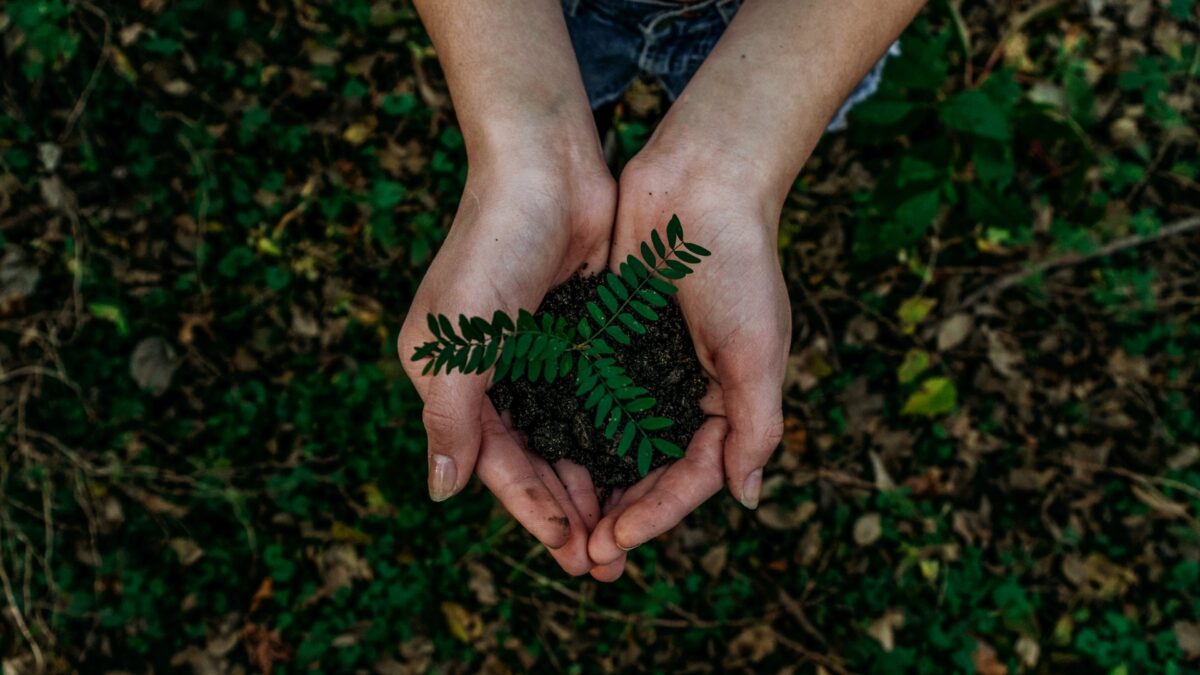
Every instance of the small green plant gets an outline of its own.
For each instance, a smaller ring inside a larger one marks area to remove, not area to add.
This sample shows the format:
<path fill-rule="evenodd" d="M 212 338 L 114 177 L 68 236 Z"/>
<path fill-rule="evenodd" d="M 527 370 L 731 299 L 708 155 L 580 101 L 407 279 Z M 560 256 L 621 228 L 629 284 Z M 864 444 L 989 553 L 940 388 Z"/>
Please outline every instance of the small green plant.
<path fill-rule="evenodd" d="M 412 360 L 429 359 L 422 373 L 460 372 L 482 374 L 494 366 L 492 382 L 504 379 L 553 382 L 574 373 L 575 395 L 583 400 L 585 410 L 594 410 L 594 423 L 611 441 L 620 433 L 616 451 L 623 457 L 636 446 L 639 474 L 648 473 L 655 450 L 670 457 L 682 457 L 683 449 L 654 433 L 672 427 L 675 421 L 651 413 L 657 401 L 629 377 L 617 360 L 608 338 L 622 345 L 630 345 L 629 333 L 646 334 L 645 323 L 659 320 L 655 308 L 664 307 L 677 289 L 670 281 L 682 279 L 710 252 L 698 244 L 685 241 L 679 217 L 673 216 L 666 227 L 666 243 L 656 229 L 640 247 L 641 259 L 631 254 L 619 267 L 619 275 L 608 271 L 596 291 L 597 299 L 586 302 L 587 315 L 571 326 L 566 319 L 542 312 L 540 318 L 521 308 L 515 321 L 499 309 L 488 319 L 458 315 L 458 331 L 446 315 L 427 314 L 428 326 L 435 339 L 416 348 Z"/>

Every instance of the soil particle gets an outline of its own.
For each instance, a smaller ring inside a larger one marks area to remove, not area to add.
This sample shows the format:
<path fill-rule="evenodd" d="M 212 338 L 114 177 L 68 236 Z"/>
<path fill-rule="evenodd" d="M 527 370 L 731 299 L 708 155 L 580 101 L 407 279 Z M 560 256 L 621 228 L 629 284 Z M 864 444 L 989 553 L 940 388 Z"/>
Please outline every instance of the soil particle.
<path fill-rule="evenodd" d="M 610 440 L 604 437 L 603 430 L 593 427 L 593 411 L 583 409 L 583 402 L 574 396 L 575 385 L 573 375 L 552 383 L 505 380 L 493 386 L 488 394 L 498 409 L 511 411 L 514 426 L 525 433 L 530 450 L 552 462 L 564 458 L 575 461 L 588 469 L 597 488 L 605 491 L 630 485 L 639 479 L 634 451 L 621 458 L 616 453 L 621 433 Z M 645 323 L 648 331 L 643 335 L 630 335 L 631 345 L 625 346 L 609 341 L 616 351 L 615 357 L 636 384 L 647 389 L 656 402 L 651 414 L 675 420 L 674 426 L 657 434 L 684 449 L 705 418 L 699 403 L 706 390 L 707 380 L 695 354 L 690 335 L 677 305 L 673 301 L 658 310 L 659 320 Z M 585 315 L 587 301 L 594 299 L 600 276 L 576 276 L 551 291 L 537 311 L 564 317 L 572 325 Z M 667 463 L 671 458 L 656 453 L 652 468 Z"/>

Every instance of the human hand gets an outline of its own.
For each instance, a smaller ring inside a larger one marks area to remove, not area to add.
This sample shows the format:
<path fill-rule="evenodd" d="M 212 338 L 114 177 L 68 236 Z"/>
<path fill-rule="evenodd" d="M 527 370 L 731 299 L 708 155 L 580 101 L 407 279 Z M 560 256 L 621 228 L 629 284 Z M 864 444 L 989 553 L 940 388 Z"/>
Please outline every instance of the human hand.
<path fill-rule="evenodd" d="M 586 550 L 589 532 L 601 515 L 595 490 L 586 469 L 562 460 L 553 467 L 527 450 L 485 394 L 490 376 L 457 374 L 421 375 L 424 363 L 410 360 L 416 347 L 432 338 L 425 323 L 428 312 L 489 316 L 498 309 L 515 314 L 518 308 L 535 309 L 546 292 L 581 269 L 600 270 L 606 262 L 616 201 L 616 185 L 597 152 L 562 156 L 553 150 L 527 151 L 517 148 L 503 154 L 503 162 L 486 159 L 472 161 L 460 208 L 448 235 L 416 293 L 398 338 L 399 356 L 424 403 L 423 420 L 429 443 L 429 491 L 432 499 L 442 502 L 466 486 L 473 471 L 515 518 L 545 546 L 569 574 L 585 574 L 593 567 Z"/>
<path fill-rule="evenodd" d="M 685 457 L 653 472 L 623 493 L 593 530 L 587 550 L 596 566 L 592 575 L 607 582 L 621 576 L 625 552 L 670 529 L 726 484 L 746 508 L 757 508 L 762 482 L 762 469 L 781 439 L 783 428 L 781 392 L 791 333 L 790 305 L 777 254 L 777 228 L 782 199 L 757 178 L 753 167 L 723 166 L 712 172 L 696 169 L 701 163 L 657 150 L 652 143 L 627 166 L 620 179 L 619 200 L 611 258 L 615 266 L 675 213 L 681 218 L 688 241 L 696 241 L 714 254 L 678 285 L 678 299 L 701 364 L 711 379 L 710 390 L 700 404 L 709 417 L 688 446 Z"/>

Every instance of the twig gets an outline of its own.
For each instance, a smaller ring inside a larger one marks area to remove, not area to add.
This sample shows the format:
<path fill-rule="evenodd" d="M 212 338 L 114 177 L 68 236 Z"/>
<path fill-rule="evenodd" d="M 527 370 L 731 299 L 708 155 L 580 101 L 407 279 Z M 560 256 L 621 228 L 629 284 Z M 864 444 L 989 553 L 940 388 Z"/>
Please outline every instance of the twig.
<path fill-rule="evenodd" d="M 0 556 L 0 584 L 3 588 L 4 595 L 8 603 L 8 608 L 18 629 L 28 643 L 37 666 L 36 672 L 41 673 L 45 671 L 45 659 L 37 642 L 29 629 L 13 591 L 11 581 L 2 558 Z"/>
<path fill-rule="evenodd" d="M 1132 235 L 1114 241 L 1088 253 L 1069 253 L 1046 260 L 1023 270 L 1005 276 L 971 294 L 946 315 L 952 315 L 986 298 L 993 296 L 1025 281 L 1030 278 L 1056 268 L 1083 263 L 1121 251 L 1200 229 L 1200 216 L 1194 216 L 1161 228 L 1158 232 L 1142 235 Z"/>
<path fill-rule="evenodd" d="M 88 11 L 100 17 L 104 24 L 104 38 L 99 59 L 84 89 L 69 115 L 66 125 L 58 140 L 60 145 L 67 140 L 75 124 L 85 108 L 88 99 L 95 86 L 99 74 L 109 57 L 109 46 L 111 38 L 111 24 L 106 14 L 92 3 L 85 0 L 81 0 L 78 4 Z"/>

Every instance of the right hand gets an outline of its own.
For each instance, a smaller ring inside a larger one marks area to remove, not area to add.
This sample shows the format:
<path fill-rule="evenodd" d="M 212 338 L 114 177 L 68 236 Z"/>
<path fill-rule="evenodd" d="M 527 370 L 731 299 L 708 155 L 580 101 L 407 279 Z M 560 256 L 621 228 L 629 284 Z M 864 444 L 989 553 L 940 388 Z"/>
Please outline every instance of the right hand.
<path fill-rule="evenodd" d="M 420 375 L 425 363 L 410 360 L 416 347 L 432 338 L 426 323 L 426 313 L 490 317 L 497 308 L 515 316 L 520 307 L 534 311 L 547 291 L 583 269 L 586 274 L 605 268 L 616 205 L 616 184 L 601 159 L 597 145 L 595 152 L 563 153 L 553 150 L 514 150 L 498 160 L 472 161 L 460 206 L 450 230 L 417 291 L 398 337 L 399 356 L 424 403 L 423 420 L 428 437 L 429 491 L 432 500 L 443 501 L 464 489 L 473 471 L 507 509 L 532 535 L 546 546 L 566 572 L 577 575 L 589 573 L 593 566 L 587 552 L 588 535 L 601 516 L 596 492 L 586 469 L 562 460 L 554 467 L 526 450 L 485 394 L 491 375 L 438 374 Z M 526 148 L 550 145 L 527 142 Z"/>

